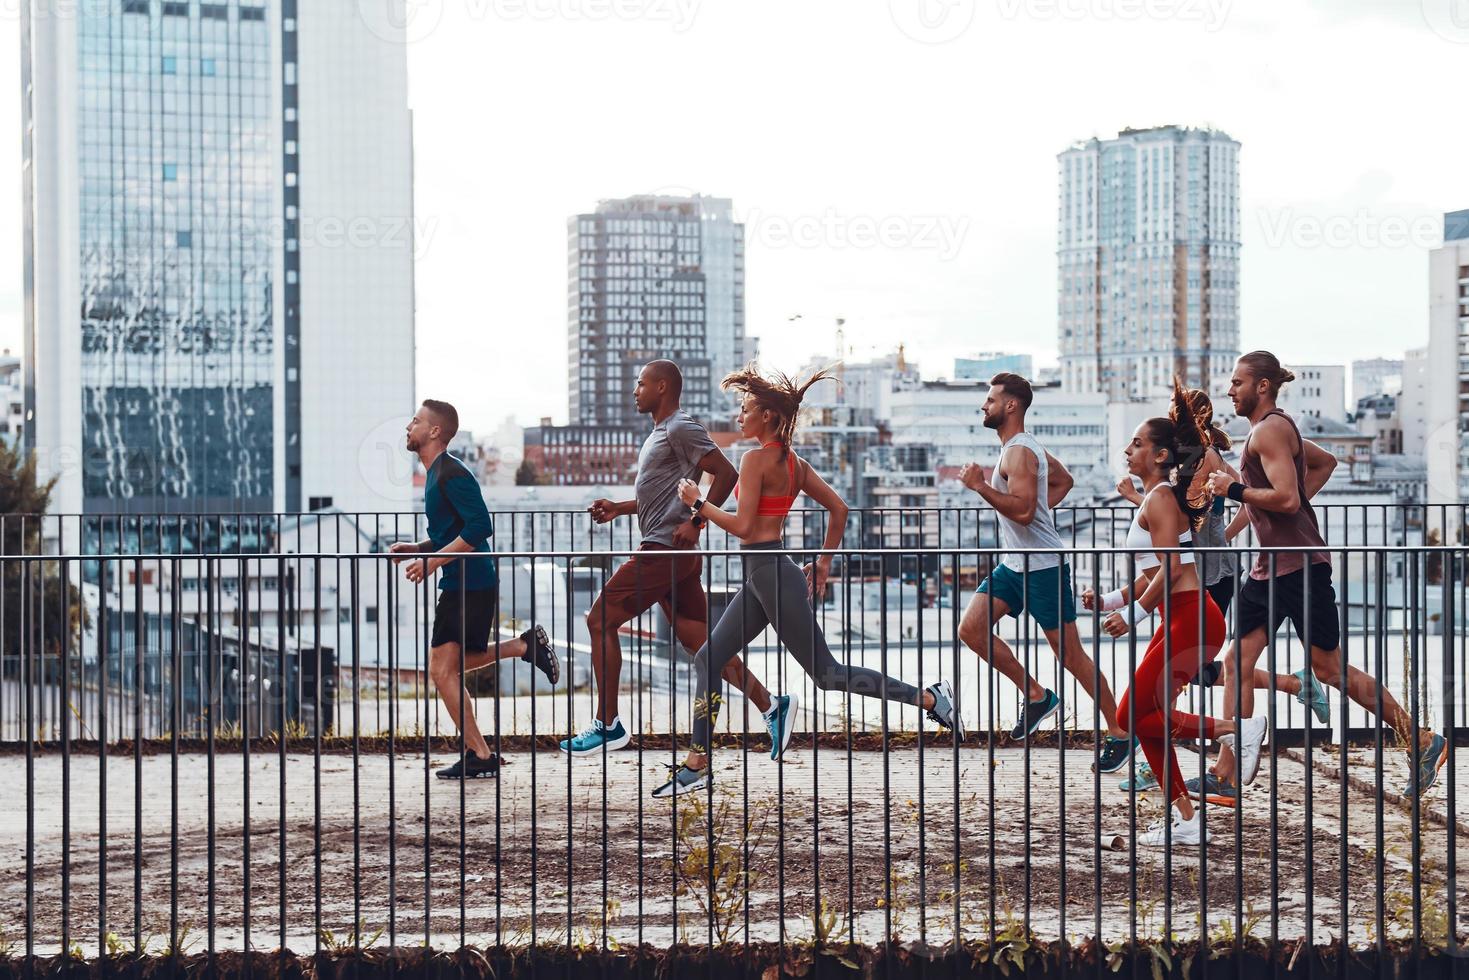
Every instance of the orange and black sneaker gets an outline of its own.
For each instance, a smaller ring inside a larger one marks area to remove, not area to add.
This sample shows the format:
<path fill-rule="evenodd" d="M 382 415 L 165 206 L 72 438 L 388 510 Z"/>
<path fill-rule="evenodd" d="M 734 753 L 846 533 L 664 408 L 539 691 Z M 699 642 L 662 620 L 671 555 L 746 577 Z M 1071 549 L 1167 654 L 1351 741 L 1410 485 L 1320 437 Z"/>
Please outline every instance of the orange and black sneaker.
<path fill-rule="evenodd" d="M 1234 807 L 1238 805 L 1238 789 L 1235 785 L 1224 782 L 1210 772 L 1205 775 L 1202 786 L 1198 777 L 1186 781 L 1185 786 L 1190 796 L 1205 803 L 1221 806 Z"/>

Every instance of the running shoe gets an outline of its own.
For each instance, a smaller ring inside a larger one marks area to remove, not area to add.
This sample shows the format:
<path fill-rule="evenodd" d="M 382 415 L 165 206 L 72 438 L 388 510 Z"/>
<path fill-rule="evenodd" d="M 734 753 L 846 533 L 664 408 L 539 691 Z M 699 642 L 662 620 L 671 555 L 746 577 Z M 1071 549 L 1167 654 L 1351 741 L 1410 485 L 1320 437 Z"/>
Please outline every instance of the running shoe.
<path fill-rule="evenodd" d="M 1324 689 L 1308 666 L 1292 674 L 1301 682 L 1301 689 L 1295 696 L 1298 703 L 1309 707 L 1314 713 L 1319 723 L 1325 724 L 1329 722 L 1329 703 Z"/>
<path fill-rule="evenodd" d="M 1197 846 L 1206 838 L 1200 810 L 1196 810 L 1191 820 L 1184 820 L 1175 808 L 1170 807 L 1171 827 L 1165 827 L 1165 820 L 1160 820 L 1146 831 L 1138 835 L 1137 842 L 1139 846 L 1163 846 L 1170 843 L 1174 846 Z"/>
<path fill-rule="evenodd" d="M 630 741 L 630 736 L 618 718 L 614 720 L 612 726 L 608 727 L 599 720 L 594 719 L 590 726 L 577 736 L 560 742 L 560 750 L 574 756 L 584 756 L 599 753 L 604 751 L 611 752 L 625 747 Z"/>
<path fill-rule="evenodd" d="M 1238 790 L 1234 785 L 1222 782 L 1211 772 L 1204 777 L 1202 791 L 1198 777 L 1186 780 L 1185 787 L 1190 796 L 1203 802 L 1223 806 L 1238 806 Z"/>
<path fill-rule="evenodd" d="M 1241 723 L 1240 730 L 1239 748 L 1236 747 L 1236 739 L 1234 735 L 1219 736 L 1220 744 L 1227 746 L 1236 754 L 1241 785 L 1250 785 L 1258 773 L 1261 757 L 1261 749 L 1268 730 L 1268 716 L 1245 718 Z"/>
<path fill-rule="evenodd" d="M 1035 732 L 1043 722 L 1057 712 L 1060 706 L 1059 699 L 1052 690 L 1046 689 L 1043 697 L 1039 700 L 1026 702 L 1020 718 L 1011 732 L 1011 737 L 1018 740 L 1028 739 L 1029 735 Z"/>
<path fill-rule="evenodd" d="M 526 644 L 527 649 L 520 659 L 542 671 L 553 686 L 559 682 L 560 671 L 558 658 L 551 646 L 548 635 L 542 626 L 537 625 L 520 634 L 520 639 Z"/>
<path fill-rule="evenodd" d="M 955 702 L 951 685 L 947 680 L 941 680 L 924 689 L 934 697 L 934 706 L 927 710 L 928 717 L 937 724 L 947 728 L 954 732 L 961 743 L 966 735 L 961 718 Z"/>
<path fill-rule="evenodd" d="M 667 798 L 692 792 L 710 784 L 711 779 L 707 765 L 704 769 L 694 770 L 682 765 L 674 771 L 669 780 L 656 788 L 652 794 L 654 798 Z"/>
<path fill-rule="evenodd" d="M 1098 760 L 1094 765 L 1102 773 L 1112 773 L 1123 767 L 1136 749 L 1138 745 L 1136 738 L 1118 738 L 1111 735 L 1107 735 Z"/>
<path fill-rule="evenodd" d="M 447 780 L 458 779 L 493 778 L 497 776 L 500 763 L 498 756 L 492 753 L 488 759 L 482 759 L 472 752 L 466 752 L 463 760 L 456 760 L 452 765 L 439 768 L 435 774 L 438 778 Z"/>
<path fill-rule="evenodd" d="M 1126 792 L 1144 792 L 1159 788 L 1159 783 L 1149 763 L 1144 761 L 1137 765 L 1131 778 L 1120 781 L 1119 788 Z"/>
<path fill-rule="evenodd" d="M 1216 659 L 1204 665 L 1203 669 L 1192 678 L 1190 683 L 1198 686 L 1207 687 L 1215 686 L 1218 682 L 1223 670 L 1223 663 Z"/>
<path fill-rule="evenodd" d="M 782 756 L 791 738 L 798 701 L 796 695 L 781 695 L 772 699 L 771 709 L 763 714 L 766 726 L 771 738 L 771 759 L 778 759 Z"/>
<path fill-rule="evenodd" d="M 1420 751 L 1417 761 L 1417 780 L 1421 795 L 1426 795 L 1436 782 L 1439 772 L 1447 758 L 1447 741 L 1441 734 L 1434 734 L 1428 746 Z M 1414 788 L 1411 779 L 1403 794 L 1411 800 L 1414 795 Z"/>

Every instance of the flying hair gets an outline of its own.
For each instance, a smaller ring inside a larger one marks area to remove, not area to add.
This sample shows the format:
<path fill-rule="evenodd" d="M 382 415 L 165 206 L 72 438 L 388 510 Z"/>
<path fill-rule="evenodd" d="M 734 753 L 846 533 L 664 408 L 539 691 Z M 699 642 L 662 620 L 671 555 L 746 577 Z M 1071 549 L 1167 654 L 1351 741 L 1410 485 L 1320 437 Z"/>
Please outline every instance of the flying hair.
<path fill-rule="evenodd" d="M 781 420 L 777 428 L 777 438 L 785 454 L 791 447 L 800 407 L 805 394 L 817 382 L 833 378 L 832 368 L 820 370 L 804 381 L 777 371 L 766 375 L 760 371 L 756 362 L 751 361 L 741 370 L 728 374 L 721 382 L 722 389 L 739 391 L 752 396 L 761 408 L 770 411 Z"/>
<path fill-rule="evenodd" d="M 1207 435 L 1206 444 L 1220 452 L 1227 450 L 1232 446 L 1232 440 L 1224 429 L 1214 422 L 1213 405 L 1207 393 L 1201 389 L 1191 388 L 1183 391 L 1188 410 L 1196 426 Z M 1169 417 L 1176 425 L 1183 417 L 1179 403 L 1176 399 L 1170 403 Z"/>
<path fill-rule="evenodd" d="M 1190 490 L 1212 441 L 1209 426 L 1191 404 L 1187 393 L 1174 378 L 1169 417 L 1153 417 L 1145 423 L 1149 440 L 1155 448 L 1163 450 L 1172 494 L 1194 530 L 1202 526 L 1208 511 L 1208 502 L 1205 495 L 1197 505 L 1191 500 Z"/>

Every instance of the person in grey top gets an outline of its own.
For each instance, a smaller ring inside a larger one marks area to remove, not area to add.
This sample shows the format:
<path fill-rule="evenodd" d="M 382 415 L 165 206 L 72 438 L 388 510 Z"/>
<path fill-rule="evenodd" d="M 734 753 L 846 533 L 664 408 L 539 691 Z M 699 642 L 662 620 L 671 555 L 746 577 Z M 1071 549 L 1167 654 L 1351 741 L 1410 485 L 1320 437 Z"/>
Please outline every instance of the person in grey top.
<path fill-rule="evenodd" d="M 668 618 L 681 645 L 691 654 L 705 644 L 708 634 L 708 606 L 700 575 L 702 562 L 697 550 L 704 520 L 691 520 L 688 506 L 679 501 L 679 482 L 711 475 L 709 499 L 723 503 L 735 486 L 738 474 L 702 425 L 680 408 L 683 375 L 674 361 L 658 359 L 646 364 L 639 374 L 633 396 L 638 413 L 652 416 L 654 427 L 641 446 L 634 500 L 619 502 L 599 498 L 588 509 L 593 520 L 601 524 L 636 513 L 642 538 L 637 553 L 613 573 L 587 613 L 593 672 L 597 689 L 597 711 L 585 731 L 560 743 L 561 750 L 577 757 L 624 748 L 631 736 L 619 719 L 618 692 L 622 660 L 618 633 L 623 626 L 656 604 Z M 762 683 L 735 657 L 721 675 L 744 692 L 770 725 L 786 702 L 772 699 Z"/>
<path fill-rule="evenodd" d="M 1098 765 L 1101 772 L 1112 772 L 1127 762 L 1136 742 L 1118 722 L 1116 702 L 1108 684 L 1085 651 L 1078 632 L 1069 566 L 1060 553 L 1063 545 L 1050 514 L 1073 484 L 1065 469 L 1025 429 L 1025 416 L 1034 396 L 1029 381 L 1018 375 L 1006 372 L 993 377 L 982 410 L 985 427 L 996 430 L 1003 446 L 991 480 L 987 482 L 980 467 L 972 462 L 961 469 L 959 480 L 993 508 L 999 520 L 1001 543 L 1006 550 L 1037 549 L 1036 553 L 1009 554 L 980 585 L 960 624 L 959 639 L 1027 695 L 1011 737 L 1024 740 L 1061 707 L 1055 692 L 1040 685 L 995 631 L 994 624 L 1003 616 L 1028 614 L 1037 622 L 1060 661 L 1097 705 L 1109 731 Z"/>

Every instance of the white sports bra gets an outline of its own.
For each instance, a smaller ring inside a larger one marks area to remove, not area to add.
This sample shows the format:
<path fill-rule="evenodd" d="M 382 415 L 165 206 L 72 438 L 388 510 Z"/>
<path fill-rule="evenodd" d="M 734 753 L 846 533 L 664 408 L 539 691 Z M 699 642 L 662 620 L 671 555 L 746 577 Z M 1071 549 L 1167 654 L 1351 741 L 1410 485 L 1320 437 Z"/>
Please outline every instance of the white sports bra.
<path fill-rule="evenodd" d="M 1151 533 L 1141 527 L 1139 522 L 1140 509 L 1134 515 L 1125 540 L 1125 548 L 1136 554 L 1135 565 L 1137 570 L 1142 571 L 1160 567 L 1161 563 L 1157 556 Z M 1193 544 L 1191 533 L 1187 531 L 1179 535 L 1179 546 L 1183 548 L 1192 548 Z M 1190 564 L 1194 562 L 1194 555 L 1192 551 L 1187 551 L 1177 556 L 1180 564 Z"/>

